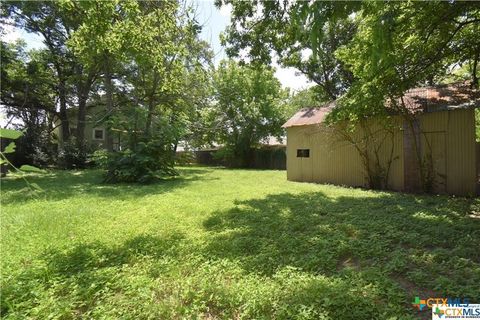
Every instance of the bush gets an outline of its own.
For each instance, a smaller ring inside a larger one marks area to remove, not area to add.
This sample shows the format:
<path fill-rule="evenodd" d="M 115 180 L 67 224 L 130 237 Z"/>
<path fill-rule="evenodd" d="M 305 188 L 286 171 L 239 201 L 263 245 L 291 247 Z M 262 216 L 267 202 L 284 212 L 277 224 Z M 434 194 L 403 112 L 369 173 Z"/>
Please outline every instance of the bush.
<path fill-rule="evenodd" d="M 80 169 L 85 168 L 86 164 L 88 149 L 83 151 L 78 147 L 77 141 L 75 137 L 69 137 L 71 138 L 64 142 L 64 148 L 60 151 L 58 159 L 58 164 L 60 168 L 67 169 Z"/>
<path fill-rule="evenodd" d="M 180 152 L 176 152 L 175 161 L 176 164 L 179 165 L 189 165 L 195 162 L 195 156 L 193 152 L 191 151 L 184 151 Z"/>
<path fill-rule="evenodd" d="M 14 165 L 18 167 L 25 164 L 41 167 L 46 167 L 56 164 L 58 149 L 56 144 L 52 142 L 50 135 L 44 131 L 36 130 L 22 130 L 23 134 L 17 139 L 15 141 L 16 148 L 14 153 L 8 154 L 8 159 Z M 1 143 L 2 149 L 11 142 L 14 141 L 9 139 L 2 139 Z"/>
<path fill-rule="evenodd" d="M 89 162 L 95 167 L 106 169 L 108 168 L 109 158 L 109 154 L 107 150 L 103 149 L 98 149 L 100 150 L 95 150 L 88 158 Z"/>
<path fill-rule="evenodd" d="M 137 146 L 135 151 L 128 150 L 112 153 L 107 157 L 106 166 L 107 171 L 104 177 L 104 182 L 110 183 L 127 182 L 149 183 L 156 179 L 167 176 L 173 176 L 177 174 L 174 168 L 174 154 L 172 149 L 158 141 L 152 141 L 148 142 L 140 142 Z"/>
<path fill-rule="evenodd" d="M 239 164 L 240 160 L 236 157 L 234 148 L 232 147 L 222 147 L 217 150 L 217 151 L 212 153 L 212 157 L 214 161 L 221 163 L 223 163 L 228 167 L 241 167 Z"/>

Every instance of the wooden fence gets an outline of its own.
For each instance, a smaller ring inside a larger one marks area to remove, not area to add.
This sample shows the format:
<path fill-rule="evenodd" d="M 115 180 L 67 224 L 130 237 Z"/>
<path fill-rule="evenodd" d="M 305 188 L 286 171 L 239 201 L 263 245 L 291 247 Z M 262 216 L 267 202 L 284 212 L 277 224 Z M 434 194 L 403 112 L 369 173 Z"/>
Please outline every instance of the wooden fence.
<path fill-rule="evenodd" d="M 253 150 L 251 164 L 249 168 L 263 169 L 286 170 L 286 148 L 283 146 L 275 146 L 273 147 L 269 147 L 257 148 Z M 233 166 L 232 164 L 217 155 L 219 151 L 215 149 L 211 150 L 203 150 L 187 152 L 177 152 L 177 163 L 184 164 L 192 163 L 209 166 L 224 166 L 228 167 Z"/>

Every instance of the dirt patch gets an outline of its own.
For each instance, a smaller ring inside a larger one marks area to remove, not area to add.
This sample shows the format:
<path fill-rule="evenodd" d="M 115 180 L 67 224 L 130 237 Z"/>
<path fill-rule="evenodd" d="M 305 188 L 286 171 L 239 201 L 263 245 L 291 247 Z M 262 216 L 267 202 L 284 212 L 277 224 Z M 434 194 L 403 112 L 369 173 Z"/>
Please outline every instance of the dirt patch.
<path fill-rule="evenodd" d="M 339 271 L 348 268 L 352 269 L 357 271 L 361 269 L 361 267 L 358 259 L 354 257 L 348 256 L 340 258 L 337 264 L 337 271 Z"/>
<path fill-rule="evenodd" d="M 396 282 L 406 291 L 407 295 L 412 300 L 405 304 L 413 308 L 412 304 L 414 297 L 418 296 L 422 299 L 426 299 L 430 297 L 442 297 L 442 295 L 437 292 L 433 290 L 418 287 L 414 283 L 407 279 L 401 276 L 397 275 L 391 278 Z M 417 310 L 416 315 L 421 319 L 432 319 L 431 308 L 426 307 L 421 311 Z"/>

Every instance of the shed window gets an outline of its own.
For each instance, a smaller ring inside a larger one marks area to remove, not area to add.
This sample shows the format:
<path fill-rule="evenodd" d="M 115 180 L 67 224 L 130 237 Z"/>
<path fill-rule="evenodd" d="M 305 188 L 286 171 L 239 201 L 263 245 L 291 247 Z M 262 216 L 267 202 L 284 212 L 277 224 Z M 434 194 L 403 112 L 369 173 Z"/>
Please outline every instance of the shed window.
<path fill-rule="evenodd" d="M 104 129 L 93 129 L 93 139 L 96 140 L 104 140 Z"/>
<path fill-rule="evenodd" d="M 309 149 L 297 149 L 297 157 L 300 157 L 309 158 Z"/>

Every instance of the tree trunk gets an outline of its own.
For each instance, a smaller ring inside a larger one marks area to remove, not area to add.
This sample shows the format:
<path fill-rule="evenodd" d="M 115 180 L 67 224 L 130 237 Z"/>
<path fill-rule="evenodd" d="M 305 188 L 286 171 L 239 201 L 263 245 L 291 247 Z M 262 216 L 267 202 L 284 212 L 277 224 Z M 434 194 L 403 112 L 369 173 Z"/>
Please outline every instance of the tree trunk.
<path fill-rule="evenodd" d="M 479 80 L 477 75 L 478 63 L 480 59 L 480 48 L 477 48 L 477 51 L 474 59 L 472 71 L 472 88 L 478 88 L 479 86 Z"/>
<path fill-rule="evenodd" d="M 148 100 L 148 112 L 146 121 L 145 134 L 146 137 L 150 137 L 151 135 L 153 116 L 155 109 L 155 92 L 157 91 L 159 80 L 158 74 L 159 73 L 154 70 L 152 87 Z"/>
<path fill-rule="evenodd" d="M 152 121 L 154 108 L 152 98 L 149 99 L 148 108 L 148 112 L 146 120 L 145 132 L 145 136 L 150 138 L 151 132 Z"/>
<path fill-rule="evenodd" d="M 60 80 L 59 89 L 59 95 L 60 105 L 59 116 L 61 123 L 61 137 L 59 140 L 59 144 L 60 150 L 64 150 L 64 146 L 65 142 L 69 140 L 70 136 L 69 119 L 68 120 L 67 110 L 66 95 L 65 80 Z"/>
<path fill-rule="evenodd" d="M 86 115 L 86 110 L 87 94 L 83 93 L 79 93 L 78 100 L 78 108 L 77 129 L 77 133 L 76 131 L 77 139 L 77 145 L 80 154 L 85 155 L 86 153 L 86 141 L 85 137 Z"/>
<path fill-rule="evenodd" d="M 113 110 L 113 89 L 112 74 L 110 62 L 110 58 L 108 53 L 105 53 L 104 68 L 104 83 L 106 94 L 106 106 L 107 118 L 110 117 Z M 106 128 L 105 133 L 106 133 L 105 138 L 105 147 L 107 151 L 112 152 L 113 150 L 113 138 L 109 129 L 111 128 Z"/>
<path fill-rule="evenodd" d="M 76 133 L 77 137 L 77 146 L 79 151 L 82 155 L 86 155 L 86 141 L 85 137 L 86 117 L 86 106 L 90 90 L 95 78 L 95 67 L 90 67 L 87 77 L 84 81 L 80 81 L 77 88 L 78 96 L 78 106 L 77 129 Z M 82 75 L 82 67 L 77 72 L 80 79 Z"/>

